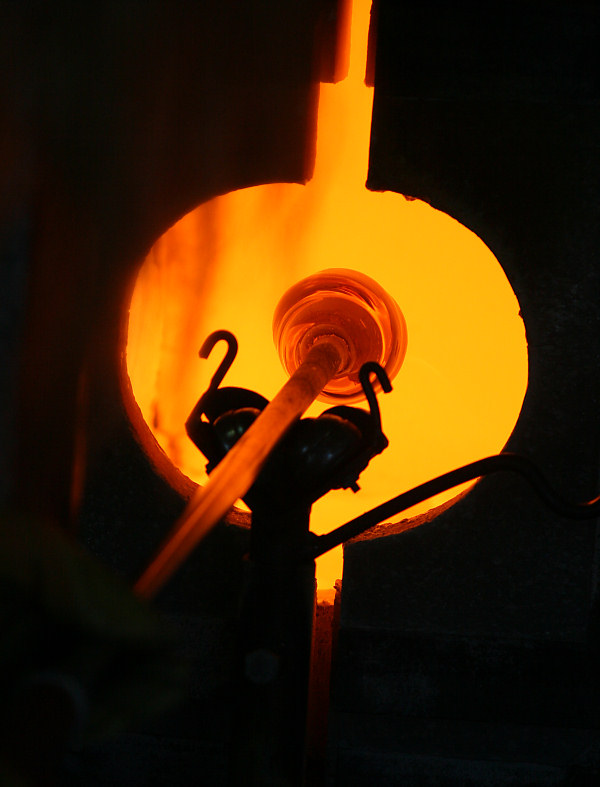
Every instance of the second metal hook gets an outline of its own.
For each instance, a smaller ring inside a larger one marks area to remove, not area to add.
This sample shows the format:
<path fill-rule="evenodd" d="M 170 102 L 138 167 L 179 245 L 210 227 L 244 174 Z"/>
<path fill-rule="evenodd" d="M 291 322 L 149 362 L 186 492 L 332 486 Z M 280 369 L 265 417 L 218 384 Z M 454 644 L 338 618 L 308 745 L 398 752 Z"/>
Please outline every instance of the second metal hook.
<path fill-rule="evenodd" d="M 371 374 L 375 374 L 384 392 L 388 393 L 392 391 L 392 386 L 388 376 L 384 369 L 376 362 L 371 361 L 363 364 L 359 372 L 359 378 L 366 398 L 369 405 L 371 416 L 375 423 L 379 431 L 381 431 L 381 419 L 380 410 L 376 394 L 371 379 Z"/>

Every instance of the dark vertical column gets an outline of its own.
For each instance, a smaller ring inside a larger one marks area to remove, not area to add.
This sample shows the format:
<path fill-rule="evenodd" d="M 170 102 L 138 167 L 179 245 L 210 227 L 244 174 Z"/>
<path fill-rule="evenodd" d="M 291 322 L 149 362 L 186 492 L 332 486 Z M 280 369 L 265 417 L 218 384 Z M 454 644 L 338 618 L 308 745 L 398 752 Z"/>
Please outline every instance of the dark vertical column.
<path fill-rule="evenodd" d="M 231 785 L 298 787 L 304 784 L 309 681 L 316 585 L 313 561 L 298 561 L 308 536 L 308 509 L 271 510 L 261 506 L 260 511 L 254 510 L 252 525 L 252 545 L 240 615 L 239 680 L 237 685 L 232 758 Z"/>

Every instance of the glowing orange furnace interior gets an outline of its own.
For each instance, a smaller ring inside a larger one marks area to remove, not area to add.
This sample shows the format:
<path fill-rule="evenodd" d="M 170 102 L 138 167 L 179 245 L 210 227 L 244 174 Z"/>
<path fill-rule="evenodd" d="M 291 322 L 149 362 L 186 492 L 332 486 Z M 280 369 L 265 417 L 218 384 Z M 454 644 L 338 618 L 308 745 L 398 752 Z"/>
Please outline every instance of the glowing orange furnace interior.
<path fill-rule="evenodd" d="M 527 386 L 527 349 L 519 305 L 501 266 L 483 242 L 457 221 L 423 203 L 391 192 L 373 193 L 364 188 L 368 157 L 372 91 L 364 85 L 369 0 L 355 0 L 349 77 L 339 84 L 321 86 L 315 175 L 309 185 L 275 184 L 245 189 L 209 201 L 182 218 L 156 242 L 140 270 L 130 307 L 126 364 L 136 402 L 149 429 L 171 461 L 194 482 L 205 481 L 204 459 L 185 434 L 185 422 L 222 357 L 198 360 L 198 350 L 208 333 L 226 327 L 239 339 L 239 354 L 224 384 L 252 388 L 270 399 L 287 379 L 274 348 L 271 329 L 274 309 L 282 294 L 298 280 L 327 268 L 350 268 L 374 278 L 399 303 L 408 327 L 408 351 L 391 393 L 379 396 L 383 428 L 391 446 L 362 473 L 359 493 L 332 491 L 314 505 L 310 529 L 321 534 L 384 500 L 445 471 L 501 450 L 515 426 Z M 342 573 L 339 549 L 317 560 L 318 587 L 329 588 Z M 455 490 L 420 507 L 421 512 L 457 495 Z M 316 415 L 325 406 L 313 405 L 307 414 Z"/>

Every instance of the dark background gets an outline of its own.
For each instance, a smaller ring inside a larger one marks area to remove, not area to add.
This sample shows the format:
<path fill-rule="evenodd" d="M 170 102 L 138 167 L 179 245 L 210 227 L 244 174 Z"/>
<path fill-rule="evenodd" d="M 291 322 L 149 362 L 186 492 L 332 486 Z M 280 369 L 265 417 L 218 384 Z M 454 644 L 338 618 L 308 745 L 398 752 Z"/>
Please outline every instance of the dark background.
<path fill-rule="evenodd" d="M 306 180 L 311 168 L 316 79 L 327 72 L 331 26 L 318 3 L 82 3 L 0 3 L 1 132 L 0 241 L 3 268 L 0 295 L 3 499 L 76 531 L 91 551 L 128 579 L 134 578 L 184 503 L 155 476 L 132 436 L 121 403 L 118 375 L 123 303 L 138 261 L 157 236 L 184 212 L 213 195 L 254 183 Z M 346 547 L 339 636 L 334 663 L 327 773 L 332 785 L 586 785 L 596 783 L 599 769 L 597 554 L 594 524 L 563 521 L 544 508 L 522 482 L 506 477 L 483 480 L 469 496 L 431 523 L 398 535 Z M 520 301 L 529 345 L 529 390 L 509 448 L 532 456 L 562 493 L 576 500 L 591 497 L 598 488 L 599 228 L 599 91 L 600 13 L 595 2 L 462 2 L 378 0 L 374 109 L 368 186 L 424 199 L 478 233 L 500 261 Z M 225 524 L 206 541 L 160 602 L 181 629 L 197 669 L 192 696 L 180 714 L 79 753 L 81 784 L 184 784 L 200 772 L 207 785 L 226 779 L 227 695 L 235 608 L 247 533 Z M 74 484 L 74 444 L 77 468 L 87 466 L 85 485 Z"/>

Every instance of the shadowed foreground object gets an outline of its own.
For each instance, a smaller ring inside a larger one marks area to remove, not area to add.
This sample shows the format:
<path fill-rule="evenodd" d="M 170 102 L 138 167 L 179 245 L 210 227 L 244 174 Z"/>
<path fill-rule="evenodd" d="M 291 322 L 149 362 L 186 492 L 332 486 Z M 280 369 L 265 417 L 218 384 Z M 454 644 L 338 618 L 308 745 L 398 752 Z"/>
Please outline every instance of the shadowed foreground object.
<path fill-rule="evenodd" d="M 0 785 L 38 785 L 63 784 L 59 776 L 69 753 L 94 741 L 102 741 L 170 710 L 185 698 L 189 682 L 189 665 L 181 651 L 177 634 L 155 611 L 133 597 L 125 582 L 103 566 L 51 522 L 8 510 L 0 510 L 0 618 L 3 630 L 0 657 L 2 672 L 0 679 Z"/>

